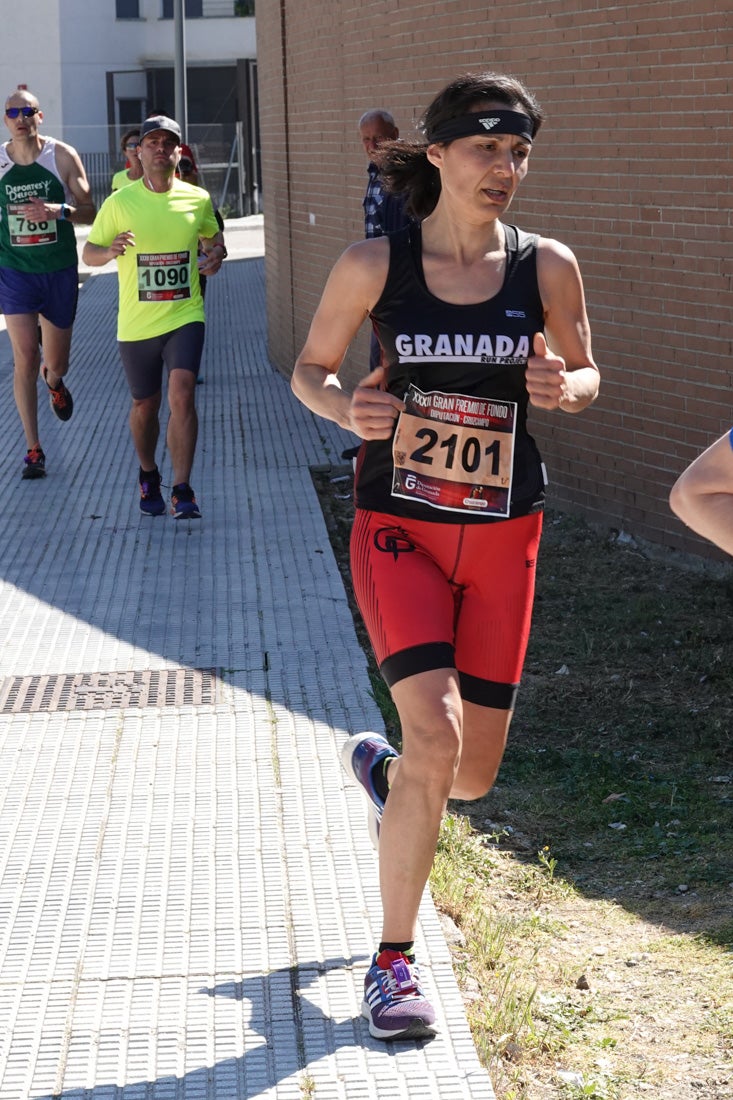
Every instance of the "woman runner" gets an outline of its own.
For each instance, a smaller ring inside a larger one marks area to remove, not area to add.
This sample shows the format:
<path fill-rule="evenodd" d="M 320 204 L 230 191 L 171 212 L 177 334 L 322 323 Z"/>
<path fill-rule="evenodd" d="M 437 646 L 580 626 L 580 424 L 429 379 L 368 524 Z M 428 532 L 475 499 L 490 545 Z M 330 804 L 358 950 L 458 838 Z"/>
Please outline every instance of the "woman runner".
<path fill-rule="evenodd" d="M 401 756 L 376 732 L 349 737 L 341 754 L 345 767 L 369 795 L 372 833 L 379 838 L 383 936 L 366 977 L 363 1009 L 372 1035 L 385 1040 L 429 1037 L 435 1032 L 435 1013 L 421 986 L 413 948 L 418 909 L 435 854 L 440 822 L 449 798 L 479 799 L 492 787 L 502 758 L 528 640 L 545 485 L 541 459 L 526 424 L 528 406 L 579 413 L 596 398 L 600 378 L 592 354 L 581 276 L 573 252 L 557 241 L 525 233 L 502 220 L 528 168 L 528 160 L 544 115 L 532 94 L 517 79 L 491 73 L 461 75 L 436 96 L 422 119 L 423 141 L 386 146 L 383 175 L 394 192 L 406 194 L 408 211 L 420 222 L 389 236 L 355 243 L 339 258 L 330 275 L 292 378 L 293 391 L 310 409 L 362 437 L 355 477 L 356 516 L 350 541 L 354 589 L 381 669 L 398 711 L 402 730 Z M 348 395 L 336 377 L 348 346 L 367 315 L 381 345 L 381 363 Z"/>

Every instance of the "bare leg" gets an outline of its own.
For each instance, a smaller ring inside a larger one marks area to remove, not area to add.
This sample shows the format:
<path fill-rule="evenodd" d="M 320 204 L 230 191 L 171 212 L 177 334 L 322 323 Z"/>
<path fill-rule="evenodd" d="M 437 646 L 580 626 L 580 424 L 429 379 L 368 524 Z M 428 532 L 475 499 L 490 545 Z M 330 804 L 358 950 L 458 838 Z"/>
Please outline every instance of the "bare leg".
<path fill-rule="evenodd" d="M 51 387 L 55 387 L 59 380 L 68 372 L 72 337 L 72 328 L 60 329 L 41 316 L 40 321 L 43 345 L 43 361 L 46 368 L 46 381 Z"/>
<path fill-rule="evenodd" d="M 160 432 L 159 413 L 161 401 L 161 390 L 151 397 L 142 399 L 133 399 L 129 420 L 130 429 L 134 445 L 140 466 L 143 470 L 150 471 L 156 467 L 156 459 L 155 454 Z"/>
<path fill-rule="evenodd" d="M 179 369 L 170 370 L 168 392 L 170 414 L 167 431 L 167 442 L 173 468 L 173 484 L 177 485 L 189 482 L 198 434 L 198 419 L 195 407 L 196 377 L 191 371 Z"/>
<path fill-rule="evenodd" d="M 460 764 L 449 798 L 472 800 L 483 797 L 494 785 L 504 753 L 510 724 L 514 712 L 483 707 L 463 701 L 463 733 Z"/>
<path fill-rule="evenodd" d="M 403 755 L 389 766 L 390 793 L 386 803 L 380 831 L 380 881 L 383 909 L 383 941 L 408 942 L 414 938 L 418 909 L 433 862 L 441 820 L 449 797 L 476 798 L 490 789 L 499 768 L 512 713 L 463 703 L 460 697 L 457 674 L 452 668 L 412 676 L 394 685 L 392 695 L 400 715 L 403 739 Z"/>
<path fill-rule="evenodd" d="M 38 314 L 6 314 L 6 327 L 11 343 L 14 361 L 14 374 L 13 383 L 14 397 L 23 428 L 28 450 L 39 443 L 37 383 L 41 359 L 38 338 Z"/>

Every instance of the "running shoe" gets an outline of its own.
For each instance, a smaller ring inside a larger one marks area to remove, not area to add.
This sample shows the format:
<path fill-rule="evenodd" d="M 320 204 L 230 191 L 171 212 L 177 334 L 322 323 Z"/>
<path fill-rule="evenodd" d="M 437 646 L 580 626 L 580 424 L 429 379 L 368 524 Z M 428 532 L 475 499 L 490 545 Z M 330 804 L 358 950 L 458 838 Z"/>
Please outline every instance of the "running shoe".
<path fill-rule="evenodd" d="M 51 387 L 47 380 L 47 369 L 44 365 L 42 369 L 43 378 L 49 391 L 50 401 L 51 407 L 56 416 L 62 421 L 67 421 L 71 418 L 73 411 L 73 399 L 71 394 L 61 378 L 55 387 Z"/>
<path fill-rule="evenodd" d="M 146 474 L 140 469 L 139 478 L 140 500 L 139 504 L 140 510 L 144 515 L 155 516 L 163 515 L 166 510 L 166 505 L 160 490 L 161 482 L 160 474 L 156 466 L 154 473 Z"/>
<path fill-rule="evenodd" d="M 173 487 L 171 498 L 171 510 L 175 519 L 194 519 L 201 518 L 201 514 L 198 507 L 193 491 L 189 484 L 182 483 Z"/>
<path fill-rule="evenodd" d="M 349 776 L 362 786 L 369 800 L 368 821 L 369 833 L 375 848 L 378 848 L 380 826 L 385 803 L 375 788 L 372 777 L 372 769 L 386 759 L 392 757 L 396 758 L 398 754 L 381 734 L 366 732 L 349 738 L 342 747 L 341 752 L 342 765 Z"/>
<path fill-rule="evenodd" d="M 362 1005 L 362 1014 L 369 1022 L 369 1031 L 373 1037 L 388 1041 L 432 1038 L 436 1033 L 434 1009 L 423 993 L 420 983 L 418 965 L 410 962 L 402 953 L 386 950 L 373 957 L 372 965 L 365 977 L 364 999 Z"/>
<path fill-rule="evenodd" d="M 28 450 L 24 459 L 24 464 L 21 476 L 23 480 L 30 480 L 43 478 L 46 476 L 45 463 L 45 455 L 39 444 Z"/>

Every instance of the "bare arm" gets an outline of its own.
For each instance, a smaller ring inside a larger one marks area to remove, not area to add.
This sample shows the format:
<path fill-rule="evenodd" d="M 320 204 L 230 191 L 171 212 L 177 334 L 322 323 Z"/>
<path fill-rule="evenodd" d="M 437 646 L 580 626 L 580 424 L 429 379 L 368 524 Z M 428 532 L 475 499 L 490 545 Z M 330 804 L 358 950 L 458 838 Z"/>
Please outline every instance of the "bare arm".
<path fill-rule="evenodd" d="M 58 142 L 56 148 L 56 164 L 66 191 L 71 194 L 74 204 L 48 202 L 40 197 L 31 198 L 22 208 L 23 216 L 35 221 L 66 220 L 81 224 L 92 224 L 96 211 L 85 171 L 78 154 L 71 146 Z"/>
<path fill-rule="evenodd" d="M 128 246 L 134 246 L 134 234 L 130 231 L 124 231 L 117 235 L 108 246 L 93 243 L 87 240 L 84 245 L 82 252 L 82 258 L 85 264 L 92 267 L 102 266 L 124 254 Z"/>
<path fill-rule="evenodd" d="M 338 260 L 330 275 L 311 325 L 306 343 L 296 363 L 291 382 L 294 393 L 311 410 L 366 439 L 388 438 L 403 403 L 392 395 L 379 388 L 383 380 L 382 367 L 372 371 L 350 396 L 342 389 L 337 374 L 350 343 L 383 289 L 389 261 L 389 242 L 385 237 L 353 244 Z"/>
<path fill-rule="evenodd" d="M 677 480 L 670 493 L 670 507 L 677 516 L 696 533 L 707 539 L 729 554 L 733 555 L 733 449 L 728 432 L 690 464 Z"/>
<path fill-rule="evenodd" d="M 91 224 L 94 219 L 96 212 L 85 170 L 78 153 L 71 146 L 58 142 L 56 152 L 56 162 L 62 180 L 66 189 L 72 196 L 73 203 L 67 216 L 67 220 L 71 220 L 78 224 Z"/>
<path fill-rule="evenodd" d="M 538 280 L 544 308 L 547 342 L 540 333 L 535 337 L 533 353 L 529 358 L 527 369 L 527 385 L 532 405 L 546 409 L 560 409 L 573 413 L 581 411 L 596 399 L 601 378 L 592 356 L 590 332 L 580 271 L 573 253 L 560 243 L 549 239 L 541 239 L 538 251 Z"/>

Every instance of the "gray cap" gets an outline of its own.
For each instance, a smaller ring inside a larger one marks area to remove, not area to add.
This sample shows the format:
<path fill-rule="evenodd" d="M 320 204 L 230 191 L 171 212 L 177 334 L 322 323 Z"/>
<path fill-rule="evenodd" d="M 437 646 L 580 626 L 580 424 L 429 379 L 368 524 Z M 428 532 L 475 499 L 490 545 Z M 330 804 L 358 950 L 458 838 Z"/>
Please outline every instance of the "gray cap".
<path fill-rule="evenodd" d="M 172 119 L 162 115 L 157 115 L 146 119 L 143 123 L 140 131 L 141 139 L 153 132 L 160 130 L 171 133 L 180 143 L 182 138 L 180 128 L 177 122 Z"/>

